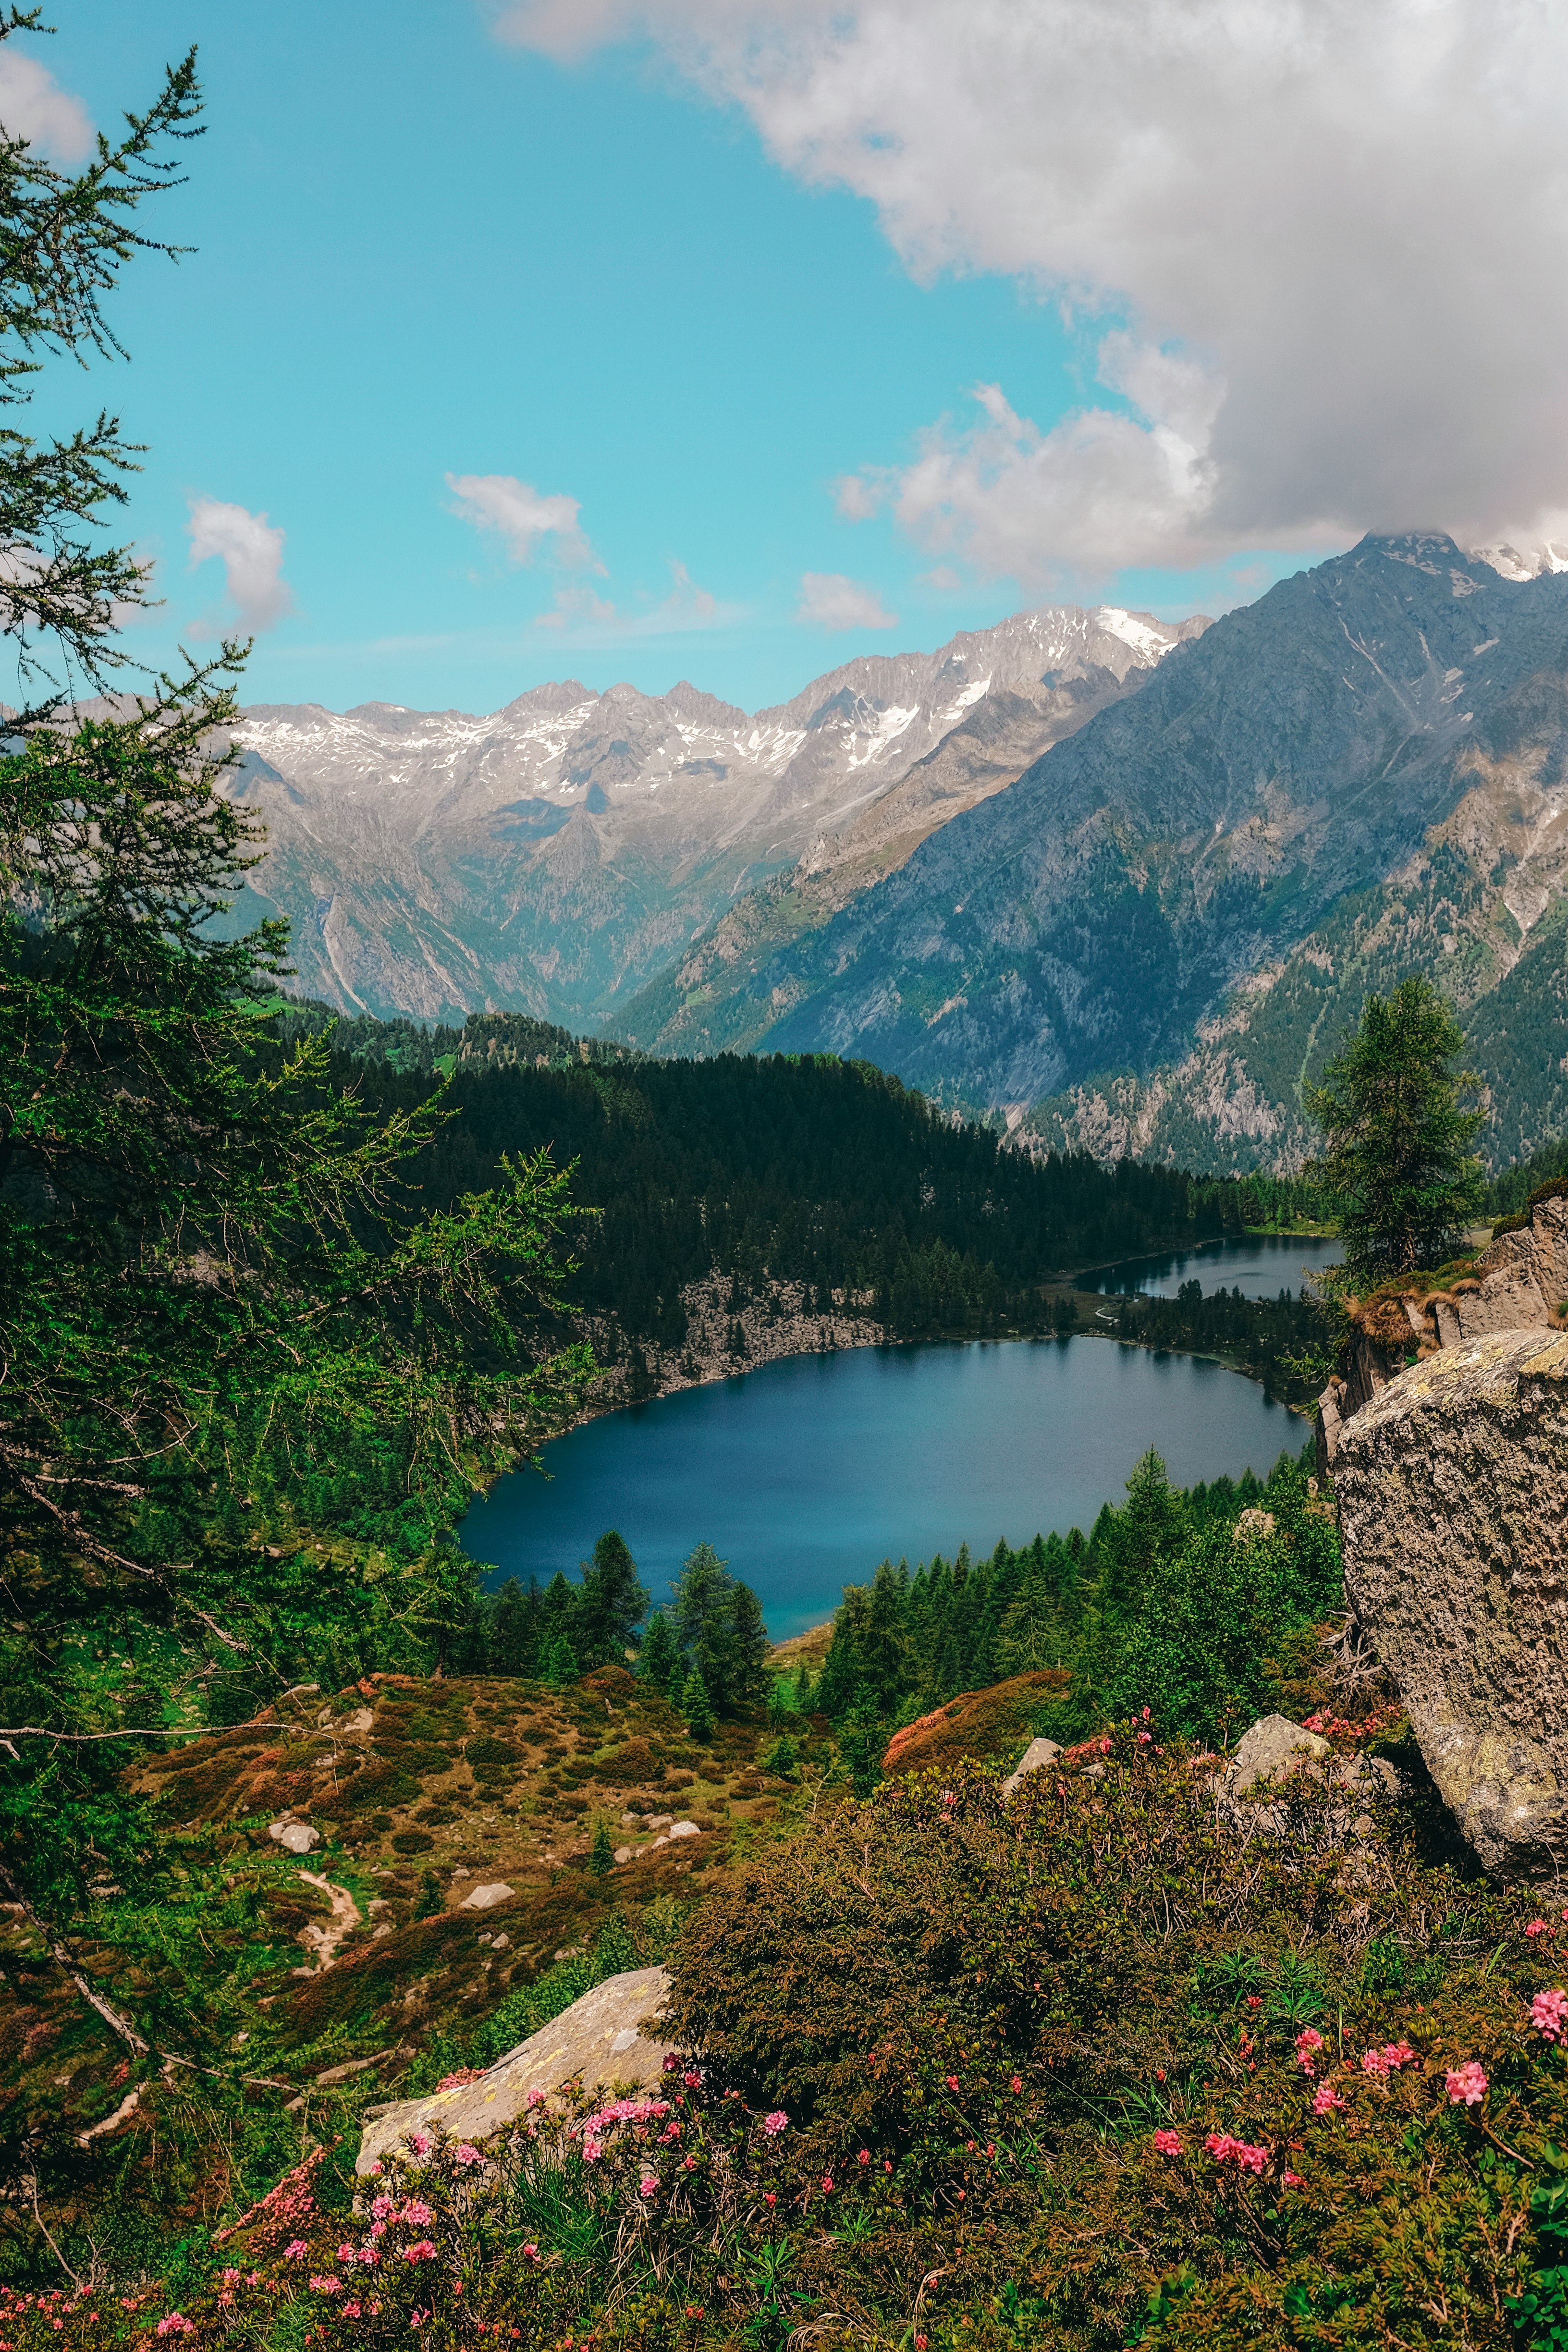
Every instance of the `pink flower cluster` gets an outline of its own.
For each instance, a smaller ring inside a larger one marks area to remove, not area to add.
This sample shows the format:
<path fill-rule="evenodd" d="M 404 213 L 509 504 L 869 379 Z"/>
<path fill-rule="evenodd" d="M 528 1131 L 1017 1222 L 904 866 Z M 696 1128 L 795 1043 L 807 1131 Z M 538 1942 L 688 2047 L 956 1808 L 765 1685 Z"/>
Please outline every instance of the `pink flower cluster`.
<path fill-rule="evenodd" d="M 1167 2128 L 1156 2129 L 1153 2135 L 1153 2146 L 1158 2152 L 1166 2156 L 1178 2156 L 1184 2153 L 1182 2143 L 1176 2132 Z"/>
<path fill-rule="evenodd" d="M 1446 2085 L 1451 2105 L 1478 2105 L 1485 2095 L 1489 2086 L 1488 2077 L 1478 2062 L 1468 2061 L 1457 2069 L 1447 2070 Z"/>
<path fill-rule="evenodd" d="M 775 2137 L 787 2127 L 789 2120 L 786 2114 L 781 2110 L 771 2111 L 764 2118 L 763 2126 L 763 2133 L 770 2137 Z"/>
<path fill-rule="evenodd" d="M 1407 2042 L 1401 2042 L 1365 2051 L 1361 2061 L 1362 2071 L 1369 2075 L 1385 2076 L 1415 2060 L 1415 2053 Z"/>
<path fill-rule="evenodd" d="M 1547 2042 L 1554 2042 L 1568 2031 L 1568 1992 L 1553 1988 L 1536 1993 L 1531 2003 L 1531 2019 L 1537 2030 Z"/>
<path fill-rule="evenodd" d="M 1231 2134 L 1210 2133 L 1205 2137 L 1205 2147 L 1218 2162 L 1233 2160 L 1243 2168 L 1260 2175 L 1270 2153 L 1266 2146 L 1251 2145 L 1236 2138 Z"/>
<path fill-rule="evenodd" d="M 195 2333 L 194 2324 L 177 2310 L 165 2315 L 157 2322 L 155 2333 L 161 2337 L 173 2334 Z"/>
<path fill-rule="evenodd" d="M 1315 2054 L 1325 2047 L 1324 2036 L 1309 2025 L 1297 2035 L 1294 2045 L 1298 2063 L 1310 2077 L 1313 2073 Z"/>
<path fill-rule="evenodd" d="M 572 2126 L 573 2134 L 581 2131 L 584 2161 L 595 2161 L 603 2155 L 605 2135 L 607 2127 L 619 2123 L 646 2124 L 648 2120 L 667 2116 L 670 2112 L 670 2103 L 644 2097 L 617 2099 L 584 2118 L 580 2126 Z"/>
<path fill-rule="evenodd" d="M 1312 2109 L 1314 2116 L 1321 2117 L 1337 2109 L 1343 2109 L 1345 2101 L 1327 2082 L 1319 2085 L 1313 2099 Z"/>

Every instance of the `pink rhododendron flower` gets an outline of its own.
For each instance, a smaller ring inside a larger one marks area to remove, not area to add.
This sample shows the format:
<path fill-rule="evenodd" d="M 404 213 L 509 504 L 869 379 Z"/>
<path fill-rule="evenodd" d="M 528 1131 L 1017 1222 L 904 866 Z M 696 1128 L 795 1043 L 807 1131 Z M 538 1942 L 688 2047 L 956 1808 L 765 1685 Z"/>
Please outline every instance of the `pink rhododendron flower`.
<path fill-rule="evenodd" d="M 181 2313 L 175 2310 L 159 2320 L 156 2326 L 156 2334 L 162 2337 L 172 2334 L 194 2332 L 194 2325 Z M 54 2323 L 57 2328 L 63 2327 L 63 2323 L 58 2320 Z"/>
<path fill-rule="evenodd" d="M 295 2239 L 284 2250 L 284 2259 L 296 2260 L 303 2256 L 308 2251 L 307 2242 L 301 2239 Z"/>
<path fill-rule="evenodd" d="M 653 2177 L 644 2177 L 639 2183 L 639 2194 L 644 2197 L 650 2197 L 656 2192 L 658 2186 L 657 2179 Z"/>
<path fill-rule="evenodd" d="M 1309 2075 L 1312 2074 L 1315 2053 L 1325 2046 L 1324 2036 L 1310 2026 L 1303 2029 L 1296 2037 L 1294 2045 L 1298 2063 Z"/>
<path fill-rule="evenodd" d="M 433 2144 L 431 2137 L 421 2130 L 411 2135 L 411 2146 L 416 2155 L 422 2158 L 427 2155 Z"/>
<path fill-rule="evenodd" d="M 425 2239 L 411 2243 L 403 2250 L 404 2259 L 409 2263 L 437 2258 L 437 2250 L 432 2241 Z"/>
<path fill-rule="evenodd" d="M 536 2087 L 530 2089 L 525 2098 L 524 2104 L 525 2109 L 532 2109 L 544 2104 L 546 2095 L 542 2090 Z M 667 2059 L 666 2065 L 674 2062 Z"/>
<path fill-rule="evenodd" d="M 763 2127 L 764 2133 L 770 2136 L 775 2136 L 784 2130 L 788 2124 L 788 2116 L 783 2110 L 776 2110 L 769 2113 L 764 2118 Z"/>
<path fill-rule="evenodd" d="M 1446 2085 L 1451 2104 L 1479 2105 L 1489 2088 L 1488 2078 L 1478 2062 L 1468 2061 L 1457 2069 L 1447 2070 Z"/>
<path fill-rule="evenodd" d="M 434 2219 L 431 2210 L 423 2201 L 411 2200 L 404 2208 L 399 2217 L 404 2222 L 416 2226 L 428 2226 Z"/>
<path fill-rule="evenodd" d="M 1336 2109 L 1343 2109 L 1345 2101 L 1328 2083 L 1319 2085 L 1311 2105 L 1314 2116 L 1321 2117 Z"/>
<path fill-rule="evenodd" d="M 1182 2143 L 1175 2131 L 1165 2128 L 1156 2129 L 1153 2135 L 1153 2146 L 1158 2152 L 1167 2156 L 1180 2156 L 1183 2152 Z"/>
<path fill-rule="evenodd" d="M 336 2259 L 342 2263 L 353 2263 L 355 2258 L 354 2249 L 350 2245 L 346 2243 L 340 2245 L 337 2251 Z"/>
<path fill-rule="evenodd" d="M 1205 2138 L 1205 2147 L 1217 2161 L 1234 2160 L 1244 2168 L 1260 2175 L 1269 2152 L 1266 2147 L 1247 2144 L 1228 2134 L 1209 2133 Z"/>
<path fill-rule="evenodd" d="M 374 2219 L 384 2221 L 395 2210 L 395 2200 L 391 2197 L 384 2193 L 377 2196 L 374 2201 L 371 2209 Z"/>
<path fill-rule="evenodd" d="M 1282 2175 L 1283 2184 L 1288 2187 L 1291 2187 L 1302 2185 L 1302 2177 L 1296 2174 L 1292 2171 L 1287 2169 Z"/>
<path fill-rule="evenodd" d="M 341 2291 L 342 2283 L 334 2273 L 326 2275 L 311 2275 L 309 2283 L 313 2291 L 332 2294 Z"/>
<path fill-rule="evenodd" d="M 1554 1988 L 1537 1992 L 1531 2002 L 1531 2019 L 1539 2032 L 1549 2042 L 1554 2042 L 1564 2032 L 1568 2011 L 1568 1994 L 1561 1989 Z"/>
<path fill-rule="evenodd" d="M 955 2092 L 959 2089 L 959 2078 L 954 2075 L 950 2075 L 945 2078 L 947 2087 Z"/>
<path fill-rule="evenodd" d="M 454 2160 L 460 2165 L 468 2166 L 478 2163 L 482 2163 L 486 2160 L 479 2148 L 468 2143 L 463 2143 L 458 2146 L 454 2153 Z"/>
<path fill-rule="evenodd" d="M 363 2305 L 356 2300 L 346 2301 L 342 2307 L 344 2315 L 353 2318 L 358 2318 L 362 2314 Z"/>
<path fill-rule="evenodd" d="M 1015 2074 L 1011 2079 L 1010 2089 L 1015 2094 L 1020 2093 L 1023 2087 L 1021 2078 Z"/>
<path fill-rule="evenodd" d="M 1544 1920 L 1538 1918 L 1527 1924 L 1523 1931 L 1526 1937 L 1532 1937 L 1549 1932 L 1548 1924 Z"/>
<path fill-rule="evenodd" d="M 704 2078 L 700 2071 L 689 2070 L 683 2073 L 682 2081 L 686 2087 L 694 2089 L 701 2086 Z"/>
<path fill-rule="evenodd" d="M 870 2161 L 870 2155 L 868 2149 L 862 2148 L 858 2155 L 858 2163 L 861 2166 L 868 2166 Z"/>

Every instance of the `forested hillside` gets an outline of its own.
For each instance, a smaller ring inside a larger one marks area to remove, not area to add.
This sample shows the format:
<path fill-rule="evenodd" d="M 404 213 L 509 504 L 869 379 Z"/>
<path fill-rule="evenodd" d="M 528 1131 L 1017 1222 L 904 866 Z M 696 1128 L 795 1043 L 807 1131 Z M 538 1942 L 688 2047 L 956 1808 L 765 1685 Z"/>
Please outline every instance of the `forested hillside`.
<path fill-rule="evenodd" d="M 584 1263 L 576 1288 L 585 1310 L 613 1316 L 627 1336 L 679 1346 L 686 1330 L 682 1287 L 715 1273 L 730 1280 L 734 1307 L 789 1283 L 825 1306 L 836 1296 L 857 1298 L 895 1336 L 1041 1327 L 1052 1315 L 1041 1285 L 1062 1270 L 1218 1236 L 1321 1206 L 1310 1188 L 1290 1180 L 1212 1180 L 1128 1160 L 1106 1169 L 1086 1153 L 1028 1156 L 987 1126 L 955 1121 L 874 1066 L 826 1055 L 720 1056 L 709 1062 L 658 1062 L 516 1015 L 479 1015 L 458 1031 L 356 1020 L 334 1033 L 332 1078 L 390 1110 L 420 1100 L 433 1073 L 450 1072 L 447 1104 L 458 1112 L 414 1165 L 426 1203 L 443 1206 L 498 1181 L 502 1156 L 548 1147 L 557 1168 L 575 1163 L 574 1198 L 602 1213 L 575 1240 Z M 331 1019 L 322 1008 L 292 1007 L 279 1017 L 283 1039 Z"/>

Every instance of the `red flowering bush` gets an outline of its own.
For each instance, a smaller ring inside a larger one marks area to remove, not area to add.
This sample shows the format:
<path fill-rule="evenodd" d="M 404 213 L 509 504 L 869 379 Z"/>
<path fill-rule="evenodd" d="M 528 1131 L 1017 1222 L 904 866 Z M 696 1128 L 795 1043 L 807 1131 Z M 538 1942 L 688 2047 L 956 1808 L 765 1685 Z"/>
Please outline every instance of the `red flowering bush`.
<path fill-rule="evenodd" d="M 1377 1800 L 1352 1823 L 1332 1775 L 1302 1769 L 1256 1819 L 1220 1799 L 1213 1763 L 1153 1736 L 1142 1718 L 1003 1796 L 994 1772 L 969 1767 L 906 1779 L 761 1851 L 689 1919 L 675 1966 L 674 2056 L 657 2092 L 583 2101 L 567 2116 L 537 2103 L 510 2134 L 479 2144 L 428 2140 L 363 2189 L 354 2210 L 321 2210 L 307 2162 L 226 2236 L 200 2285 L 15 2300 L 0 2313 L 0 2352 L 156 2352 L 161 2337 L 248 2347 L 421 2341 L 471 2347 L 774 2347 L 804 2330 L 815 2344 L 1115 2352 L 1128 2345 L 1228 2352 L 1238 2347 L 1552 2347 L 1568 2305 L 1568 2188 L 1555 2150 L 1568 2145 L 1568 1995 L 1557 1982 L 1568 1921 L 1542 1923 L 1522 1898 L 1421 1861 L 1398 1813 Z"/>

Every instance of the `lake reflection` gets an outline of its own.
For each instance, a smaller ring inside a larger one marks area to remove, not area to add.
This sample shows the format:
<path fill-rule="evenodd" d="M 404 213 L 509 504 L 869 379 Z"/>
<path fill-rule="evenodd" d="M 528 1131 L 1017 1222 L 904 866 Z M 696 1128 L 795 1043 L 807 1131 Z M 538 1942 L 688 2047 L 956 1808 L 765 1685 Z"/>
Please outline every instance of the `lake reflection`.
<path fill-rule="evenodd" d="M 1341 1262 L 1343 1245 L 1340 1239 L 1300 1235 L 1251 1234 L 1189 1249 L 1124 1260 L 1075 1277 L 1078 1287 L 1108 1295 L 1142 1295 L 1174 1297 L 1183 1281 L 1199 1279 L 1205 1296 L 1220 1289 L 1239 1288 L 1245 1297 L 1274 1298 L 1283 1287 L 1294 1294 L 1300 1288 L 1307 1274 Z"/>
<path fill-rule="evenodd" d="M 523 1580 L 574 1571 L 602 1530 L 618 1528 L 657 1599 L 695 1543 L 706 1538 L 758 1593 L 774 1639 L 823 1621 L 837 1605 L 844 1583 L 864 1581 L 886 1554 L 915 1563 L 967 1540 L 975 1551 L 1078 1524 L 1087 1531 L 1105 1500 L 1119 1500 L 1137 1456 L 1156 1446 L 1177 1484 L 1268 1468 L 1282 1450 L 1300 1448 L 1307 1425 L 1243 1376 L 1209 1362 L 1081 1337 L 1075 1339 L 887 1347 L 783 1360 L 746 1374 L 600 1417 L 544 1447 L 551 1484 L 525 1471 L 504 1477 L 463 1522 L 462 1538 L 472 1556 Z"/>

